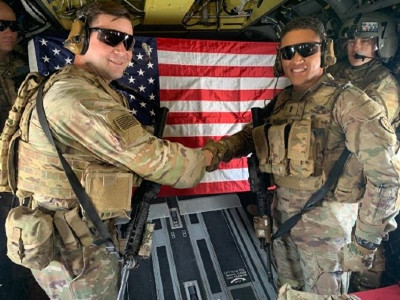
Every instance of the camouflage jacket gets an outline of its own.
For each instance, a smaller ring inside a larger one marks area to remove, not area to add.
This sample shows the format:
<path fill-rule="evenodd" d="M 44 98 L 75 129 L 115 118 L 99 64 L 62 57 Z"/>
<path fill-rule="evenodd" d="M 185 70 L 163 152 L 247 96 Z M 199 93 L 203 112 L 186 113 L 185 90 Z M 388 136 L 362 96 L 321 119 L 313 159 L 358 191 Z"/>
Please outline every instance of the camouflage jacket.
<path fill-rule="evenodd" d="M 352 153 L 336 186 L 327 196 L 328 201 L 354 202 L 359 201 L 363 204 L 360 210 L 356 224 L 356 235 L 366 240 L 379 244 L 387 232 L 395 228 L 394 218 L 397 212 L 395 208 L 400 185 L 399 172 L 399 164 L 397 156 L 397 143 L 395 133 L 386 118 L 384 109 L 360 90 L 354 87 L 349 87 L 340 92 L 334 101 L 332 109 L 326 116 L 330 118 L 321 121 L 314 128 L 320 127 L 324 121 L 328 123 L 324 148 L 316 153 L 316 162 L 321 155 L 323 170 L 328 175 L 345 145 Z M 302 95 L 292 93 L 290 88 L 284 90 L 279 96 L 270 122 L 274 123 L 285 118 L 291 119 L 291 115 L 300 115 L 289 111 L 291 104 L 305 102 L 304 110 L 300 114 L 302 120 L 309 118 L 313 120 L 316 115 L 323 113 L 324 101 L 331 99 L 337 88 L 327 76 L 323 76 L 320 81 Z M 314 133 L 316 140 L 319 133 L 317 129 Z"/>
<path fill-rule="evenodd" d="M 277 199 L 277 209 L 291 215 L 297 213 L 309 199 L 310 193 L 314 192 L 322 185 L 343 149 L 347 147 L 352 153 L 337 183 L 326 196 L 325 201 L 336 201 L 344 203 L 354 203 L 359 202 L 363 203 L 356 225 L 356 235 L 371 242 L 379 244 L 384 236 L 396 227 L 394 219 L 398 211 L 399 202 L 398 195 L 400 183 L 399 172 L 400 168 L 397 142 L 393 127 L 389 124 L 383 107 L 375 102 L 359 89 L 351 85 L 342 89 L 334 82 L 332 77 L 327 74 L 308 90 L 303 93 L 294 93 L 291 86 L 286 88 L 278 95 L 272 115 L 267 121 L 267 125 L 277 130 L 268 130 L 269 149 L 276 148 L 275 154 L 270 152 L 267 162 L 275 161 L 275 166 L 270 167 L 278 187 L 277 194 L 288 193 L 294 201 Z M 252 126 L 246 126 L 242 131 L 234 135 L 242 141 L 243 148 L 248 148 L 252 138 Z M 286 124 L 291 124 L 291 132 L 285 131 Z M 303 133 L 311 127 L 311 136 Z M 282 138 L 281 150 L 277 145 Z M 308 141 L 308 145 L 303 145 L 301 141 Z M 292 131 L 294 124 L 298 131 Z"/>
<path fill-rule="evenodd" d="M 0 62 L 0 131 L 3 129 L 6 118 L 7 120 L 8 113 L 12 106 L 16 97 L 16 93 L 20 83 L 21 83 L 23 78 L 27 74 L 29 70 L 27 65 L 21 57 L 15 53 L 11 53 L 8 59 L 4 62 Z"/>
<path fill-rule="evenodd" d="M 371 61 L 361 66 L 352 66 L 346 61 L 341 62 L 333 66 L 329 71 L 336 79 L 340 80 L 349 81 L 356 86 L 368 94 L 368 96 L 382 105 L 386 111 L 388 119 L 391 123 L 397 122 L 399 118 L 400 106 L 400 88 L 398 83 L 392 72 L 379 61 L 377 60 L 371 60 Z"/>
<path fill-rule="evenodd" d="M 157 138 L 143 128 L 128 108 L 126 99 L 96 75 L 76 66 L 68 66 L 51 77 L 45 85 L 43 103 L 48 122 L 54 138 L 60 149 L 79 177 L 85 167 L 90 163 L 102 164 L 114 166 L 121 170 L 132 172 L 142 178 L 165 185 L 169 185 L 178 188 L 187 188 L 196 185 L 204 175 L 205 169 L 205 157 L 200 150 L 185 147 L 178 143 L 174 143 Z M 55 206 L 67 208 L 76 205 L 75 201 L 56 199 L 57 191 L 53 195 L 40 193 L 43 187 L 47 185 L 47 194 L 50 187 L 58 188 L 69 187 L 55 151 L 49 143 L 39 123 L 36 110 L 27 107 L 21 119 L 21 128 L 28 119 L 28 135 L 22 129 L 22 135 L 18 150 L 18 189 L 33 193 L 35 199 L 43 205 L 50 208 Z"/>

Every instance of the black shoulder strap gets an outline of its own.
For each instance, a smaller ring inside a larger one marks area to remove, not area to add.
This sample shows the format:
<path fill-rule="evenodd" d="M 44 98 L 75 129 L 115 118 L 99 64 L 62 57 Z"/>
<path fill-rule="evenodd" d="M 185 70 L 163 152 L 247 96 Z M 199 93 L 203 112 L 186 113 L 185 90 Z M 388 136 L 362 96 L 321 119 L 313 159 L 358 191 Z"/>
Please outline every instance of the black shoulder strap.
<path fill-rule="evenodd" d="M 89 197 L 81 184 L 79 180 L 55 143 L 50 130 L 45 113 L 43 106 L 43 85 L 40 85 L 37 96 L 36 101 L 36 107 L 38 115 L 39 121 L 45 134 L 49 141 L 56 150 L 60 159 L 62 165 L 73 190 L 77 198 L 88 217 L 102 237 L 102 240 L 95 241 L 94 244 L 99 245 L 106 243 L 108 253 L 116 254 L 119 259 L 119 254 L 114 244 L 110 235 L 94 207 Z"/>
<path fill-rule="evenodd" d="M 351 153 L 346 147 L 341 154 L 339 158 L 331 170 L 326 181 L 322 187 L 311 196 L 300 212 L 291 217 L 282 224 L 275 233 L 271 239 L 276 239 L 290 231 L 296 224 L 301 218 L 302 214 L 314 208 L 319 202 L 323 200 L 329 190 L 339 177 L 349 156 Z M 327 85 L 334 86 L 336 87 L 334 94 L 331 96 L 335 98 L 335 102 L 340 94 L 352 84 L 349 83 L 343 84 L 335 82 L 334 80 L 331 80 L 323 82 Z"/>
<path fill-rule="evenodd" d="M 275 233 L 271 239 L 275 239 L 280 237 L 290 231 L 296 224 L 301 218 L 302 214 L 312 209 L 320 202 L 321 202 L 331 187 L 336 181 L 339 177 L 349 156 L 352 153 L 346 148 L 345 148 L 337 161 L 334 166 L 331 170 L 327 179 L 323 186 L 311 196 L 300 212 L 291 217 L 282 224 Z"/>

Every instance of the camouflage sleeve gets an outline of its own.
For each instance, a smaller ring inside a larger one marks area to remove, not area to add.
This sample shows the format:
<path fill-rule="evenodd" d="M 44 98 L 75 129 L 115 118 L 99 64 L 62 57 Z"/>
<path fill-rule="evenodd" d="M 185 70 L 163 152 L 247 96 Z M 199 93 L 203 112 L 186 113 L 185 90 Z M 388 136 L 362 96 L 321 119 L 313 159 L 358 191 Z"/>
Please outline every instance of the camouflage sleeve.
<path fill-rule="evenodd" d="M 364 90 L 368 96 L 382 105 L 385 109 L 387 117 L 390 123 L 393 123 L 398 117 L 400 109 L 399 105 L 400 105 L 399 93 L 400 91 L 399 85 L 393 75 L 391 75 L 389 71 L 385 70 L 384 72 L 381 72 L 379 80 L 376 80 L 370 83 Z"/>
<path fill-rule="evenodd" d="M 105 92 L 95 87 L 88 86 L 73 89 L 65 87 L 66 83 L 56 82 L 44 97 L 45 110 L 50 126 L 55 137 L 59 142 L 76 150 L 104 162 L 129 169 L 141 177 L 165 185 L 169 185 L 178 188 L 187 188 L 198 184 L 205 172 L 205 158 L 201 150 L 188 148 L 180 144 L 157 138 L 151 134 L 133 117 L 131 112 L 115 101 Z"/>
<path fill-rule="evenodd" d="M 222 138 L 222 140 L 226 140 L 229 144 L 229 148 L 231 152 L 231 157 L 228 159 L 223 160 L 225 161 L 230 161 L 234 157 L 238 158 L 241 157 L 246 156 L 254 150 L 254 144 L 252 138 L 252 131 L 253 127 L 251 123 L 247 123 L 241 131 L 237 132 L 231 136 Z"/>
<path fill-rule="evenodd" d="M 399 162 L 396 136 L 392 127 L 386 118 L 384 108 L 361 91 L 355 88 L 347 88 L 339 97 L 333 112 L 334 120 L 341 128 L 345 136 L 347 148 L 353 153 L 362 165 L 366 179 L 366 185 L 365 192 L 361 201 L 361 206 L 356 224 L 356 230 L 355 234 L 361 238 L 374 243 L 379 244 L 385 235 L 396 228 L 394 218 L 397 213 L 396 203 L 399 190 Z"/>

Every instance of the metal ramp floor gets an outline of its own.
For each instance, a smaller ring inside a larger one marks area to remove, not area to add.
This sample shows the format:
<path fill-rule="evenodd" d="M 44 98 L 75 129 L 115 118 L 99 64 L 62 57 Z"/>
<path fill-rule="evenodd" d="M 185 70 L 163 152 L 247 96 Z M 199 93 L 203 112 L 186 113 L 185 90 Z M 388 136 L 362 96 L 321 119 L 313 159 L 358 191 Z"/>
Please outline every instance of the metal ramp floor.
<path fill-rule="evenodd" d="M 260 299 L 276 299 L 276 292 L 267 279 L 266 254 L 264 250 L 260 249 L 259 242 L 255 237 L 253 227 L 236 194 L 229 194 L 183 200 L 177 200 L 173 208 L 166 203 L 155 204 L 151 206 L 149 217 L 156 225 L 153 237 L 152 254 L 150 259 L 141 261 L 138 268 L 131 271 L 128 283 L 128 299 L 143 299 L 147 300 L 156 299 L 204 299 L 241 299 L 245 300 Z M 272 271 L 275 279 L 275 270 Z"/>

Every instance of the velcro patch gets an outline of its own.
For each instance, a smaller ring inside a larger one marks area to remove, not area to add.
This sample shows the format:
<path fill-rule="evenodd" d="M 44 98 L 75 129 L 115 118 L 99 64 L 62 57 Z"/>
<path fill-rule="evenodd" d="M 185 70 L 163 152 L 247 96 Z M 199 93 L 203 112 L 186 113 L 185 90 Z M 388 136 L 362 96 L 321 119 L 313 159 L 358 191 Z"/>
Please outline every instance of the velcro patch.
<path fill-rule="evenodd" d="M 137 137 L 137 133 L 135 132 L 140 124 L 136 119 L 130 112 L 126 111 L 112 111 L 107 113 L 106 117 L 108 122 L 119 135 L 122 139 L 124 143 L 128 145 L 132 143 Z"/>
<path fill-rule="evenodd" d="M 137 123 L 135 119 L 129 114 L 125 114 L 119 116 L 114 119 L 114 123 L 115 123 L 117 127 L 124 131 L 125 131 L 132 127 L 133 126 L 137 125 Z"/>

